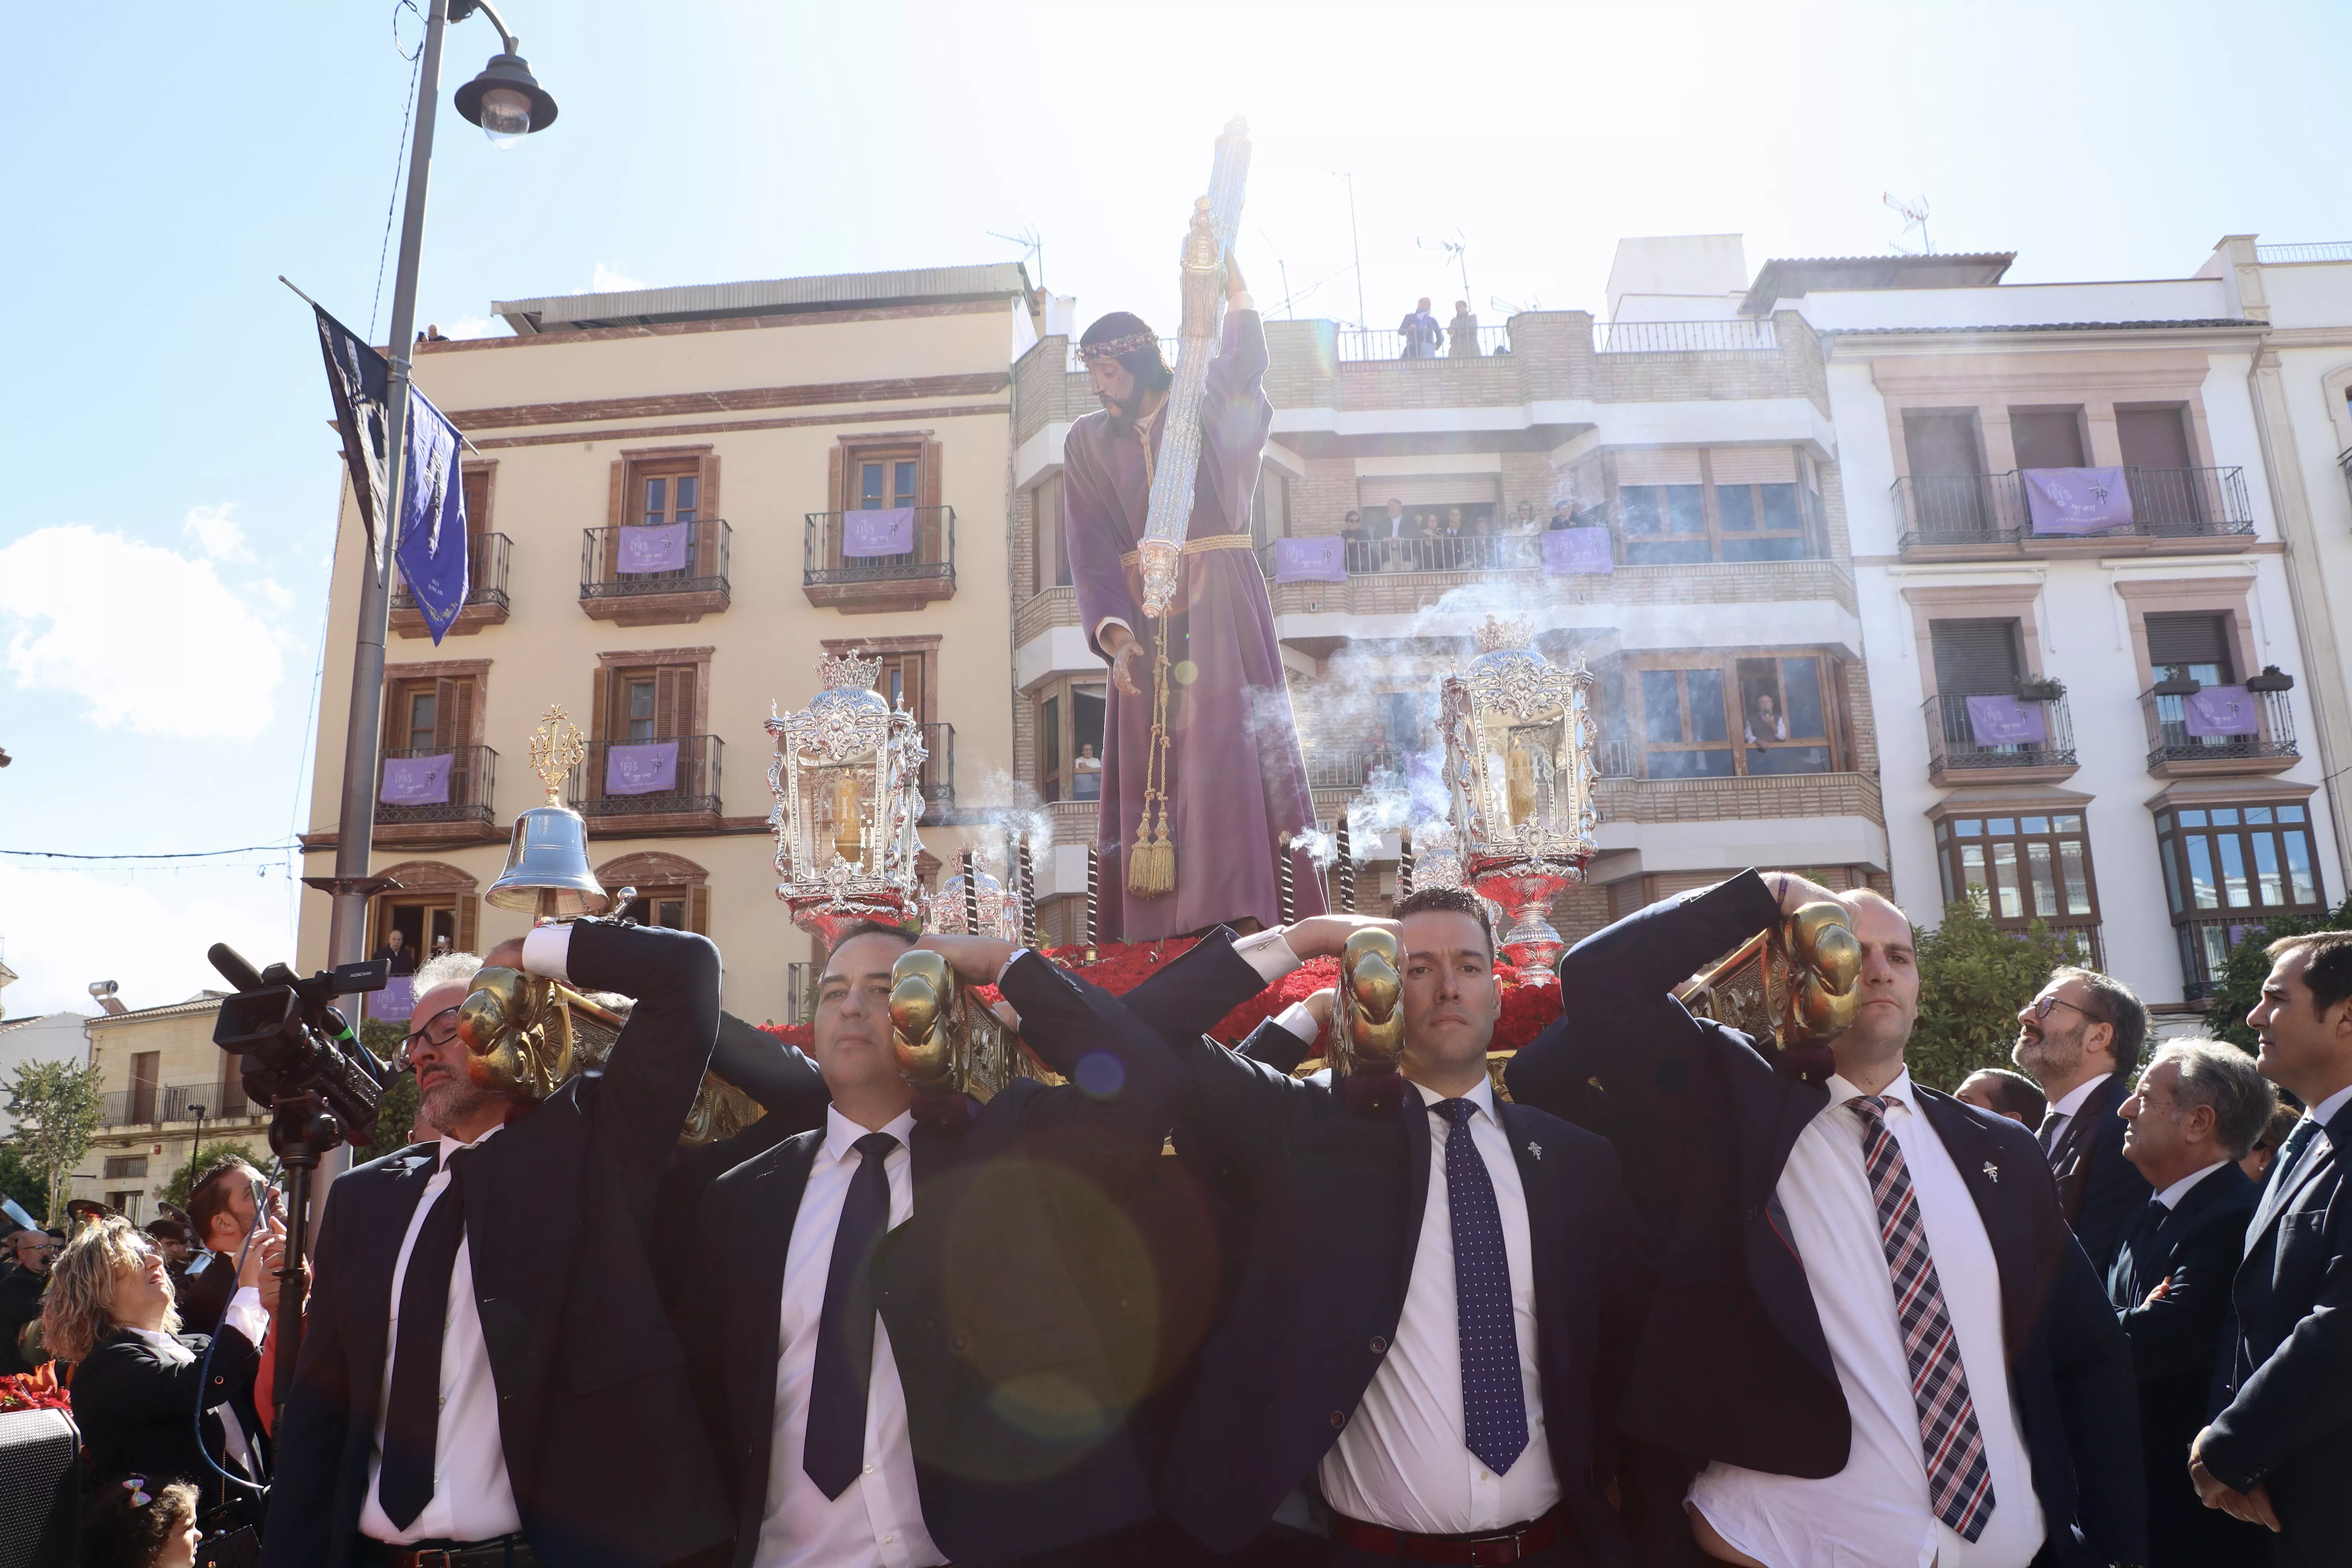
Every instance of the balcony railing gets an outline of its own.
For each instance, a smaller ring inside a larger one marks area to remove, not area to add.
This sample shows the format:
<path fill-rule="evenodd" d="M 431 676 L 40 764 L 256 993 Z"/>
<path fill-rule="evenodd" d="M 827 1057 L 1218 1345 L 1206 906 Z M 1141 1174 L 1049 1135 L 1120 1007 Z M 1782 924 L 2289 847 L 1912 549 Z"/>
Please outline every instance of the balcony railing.
<path fill-rule="evenodd" d="M 2292 761 L 2299 757 L 2287 694 L 2283 691 L 2249 692 L 2246 697 L 2254 706 L 2255 731 L 2248 734 L 2200 734 L 2191 732 L 2192 705 L 2199 700 L 2184 695 L 2163 695 L 2152 689 L 2139 698 L 2149 744 L 2148 768 L 2181 763 Z"/>
<path fill-rule="evenodd" d="M 718 815 L 720 810 L 720 774 L 724 742 L 716 735 L 650 737 L 640 741 L 600 741 L 590 743 L 584 765 L 572 773 L 568 787 L 571 806 L 583 816 L 612 816 L 666 815 L 677 813 Z"/>
<path fill-rule="evenodd" d="M 2124 469 L 2132 512 L 2130 522 L 2083 535 L 2035 531 L 2021 469 L 1999 474 L 1903 476 L 1895 480 L 1891 492 L 1902 523 L 1898 546 L 1902 551 L 1958 546 L 2004 546 L 2072 540 L 2228 538 L 2251 535 L 2253 525 L 2242 468 L 2159 468 L 2127 467 Z"/>
<path fill-rule="evenodd" d="M 955 514 L 952 507 L 938 506 L 858 511 L 805 513 L 803 591 L 812 605 L 854 612 L 912 610 L 955 595 Z"/>
<path fill-rule="evenodd" d="M 1475 354 L 1466 346 L 1457 353 L 1450 329 L 1441 321 L 1441 340 L 1433 351 L 1408 355 L 1406 339 L 1401 330 L 1342 329 L 1336 333 L 1338 359 L 1342 362 L 1371 362 L 1413 359 L 1429 360 L 1508 355 L 1510 352 L 1508 326 L 1480 326 L 1475 332 Z"/>
<path fill-rule="evenodd" d="M 2021 704 L 2029 713 L 2039 712 L 2043 736 L 2040 741 L 1997 742 L 1980 739 L 1965 695 L 1940 695 L 1928 698 L 1923 707 L 1929 746 L 1931 772 L 1967 770 L 2007 771 L 2075 766 L 2077 760 L 2067 704 L 2063 697 Z"/>
<path fill-rule="evenodd" d="M 378 824 L 491 822 L 497 752 L 485 745 L 410 747 L 382 752 L 374 820 Z M 435 768 L 433 759 L 447 759 L 446 768 Z"/>
<path fill-rule="evenodd" d="M 1351 575 L 1422 572 L 1483 572 L 1501 570 L 1537 571 L 1543 567 L 1541 535 L 1504 534 L 1348 540 L 1344 551 L 1345 570 Z M 1264 553 L 1264 564 L 1270 578 L 1276 567 L 1271 545 Z"/>
<path fill-rule="evenodd" d="M 1770 318 L 1684 321 L 1642 321 L 1594 323 L 1593 348 L 1597 354 L 1634 353 L 1665 353 L 1687 355 L 1744 354 L 1775 350 L 1778 341 Z"/>
<path fill-rule="evenodd" d="M 2268 265 L 2320 262 L 2352 262 L 2352 241 L 2263 245 L 2256 245 L 2255 249 L 2258 262 Z"/>
<path fill-rule="evenodd" d="M 2202 1000 L 2217 989 L 2223 976 L 2231 952 L 2248 936 L 2262 930 L 2273 914 L 2249 913 L 2225 919 L 2191 919 L 2175 923 L 2186 1000 Z"/>
<path fill-rule="evenodd" d="M 509 607 L 508 583 L 510 541 L 501 533 L 473 534 L 468 545 L 468 591 L 465 605 L 494 606 L 500 609 Z M 390 605 L 394 613 L 418 609 L 404 576 L 396 576 Z"/>
<path fill-rule="evenodd" d="M 1339 748 L 1318 746 L 1304 752 L 1309 789 L 1360 789 L 1368 784 L 1373 772 L 1380 770 L 1398 771 L 1403 764 L 1403 754 L 1392 746 Z"/>
<path fill-rule="evenodd" d="M 954 731 L 952 725 L 944 721 L 920 724 L 920 738 L 927 754 L 919 771 L 924 801 L 937 805 L 952 805 L 954 798 Z"/>
<path fill-rule="evenodd" d="M 207 1121 L 247 1114 L 241 1084 L 225 1096 L 221 1084 L 202 1083 L 167 1086 L 146 1084 L 102 1094 L 100 1125 L 149 1125 L 193 1119 L 192 1106 L 204 1105 Z"/>
<path fill-rule="evenodd" d="M 732 530 L 723 519 L 708 519 L 658 529 L 632 527 L 584 529 L 580 596 L 583 602 L 624 601 L 659 595 L 688 594 L 727 595 Z M 683 528 L 683 536 L 669 533 L 675 528 Z"/>

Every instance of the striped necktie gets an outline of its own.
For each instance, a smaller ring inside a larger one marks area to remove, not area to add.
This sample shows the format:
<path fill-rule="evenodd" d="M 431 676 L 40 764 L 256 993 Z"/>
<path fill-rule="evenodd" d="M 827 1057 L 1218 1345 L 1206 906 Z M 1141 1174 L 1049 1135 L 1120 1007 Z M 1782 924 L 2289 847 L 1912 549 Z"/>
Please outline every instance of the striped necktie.
<path fill-rule="evenodd" d="M 1846 1102 L 1862 1119 L 1865 1165 L 1879 1216 L 1882 1248 L 1886 1259 L 1911 1378 L 1931 1503 L 1937 1517 L 1969 1542 L 1980 1538 L 1995 1505 L 1988 1461 L 1955 1335 L 1902 1152 L 1885 1122 L 1886 1097 L 1856 1096 Z"/>

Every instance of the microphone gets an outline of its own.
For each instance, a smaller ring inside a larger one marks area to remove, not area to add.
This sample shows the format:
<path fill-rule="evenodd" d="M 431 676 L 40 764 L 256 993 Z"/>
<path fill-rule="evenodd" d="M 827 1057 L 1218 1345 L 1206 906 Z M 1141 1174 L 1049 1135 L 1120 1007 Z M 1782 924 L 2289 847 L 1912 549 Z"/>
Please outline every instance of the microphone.
<path fill-rule="evenodd" d="M 239 994 L 262 990 L 268 983 L 246 960 L 225 942 L 215 942 L 208 949 L 207 960 L 231 984 Z"/>

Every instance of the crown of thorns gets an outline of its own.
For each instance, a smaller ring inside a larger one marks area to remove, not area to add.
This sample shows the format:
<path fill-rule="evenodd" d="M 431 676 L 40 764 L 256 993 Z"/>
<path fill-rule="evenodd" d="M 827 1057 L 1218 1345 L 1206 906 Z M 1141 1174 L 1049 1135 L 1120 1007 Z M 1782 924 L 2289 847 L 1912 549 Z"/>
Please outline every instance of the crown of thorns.
<path fill-rule="evenodd" d="M 1087 361 L 1114 358 L 1149 347 L 1157 348 L 1158 339 L 1154 333 L 1143 331 L 1081 346 L 1080 357 Z"/>

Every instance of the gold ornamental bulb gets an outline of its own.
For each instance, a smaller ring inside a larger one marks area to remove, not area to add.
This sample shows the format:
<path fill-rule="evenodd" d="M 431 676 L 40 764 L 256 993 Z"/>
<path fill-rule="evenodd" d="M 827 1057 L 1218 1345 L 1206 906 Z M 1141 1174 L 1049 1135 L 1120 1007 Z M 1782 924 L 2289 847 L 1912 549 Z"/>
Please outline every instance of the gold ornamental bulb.
<path fill-rule="evenodd" d="M 548 805 L 561 805 L 562 784 L 586 756 L 586 740 L 580 728 L 569 721 L 560 705 L 552 704 L 530 737 L 530 749 L 533 769 L 545 787 Z"/>

